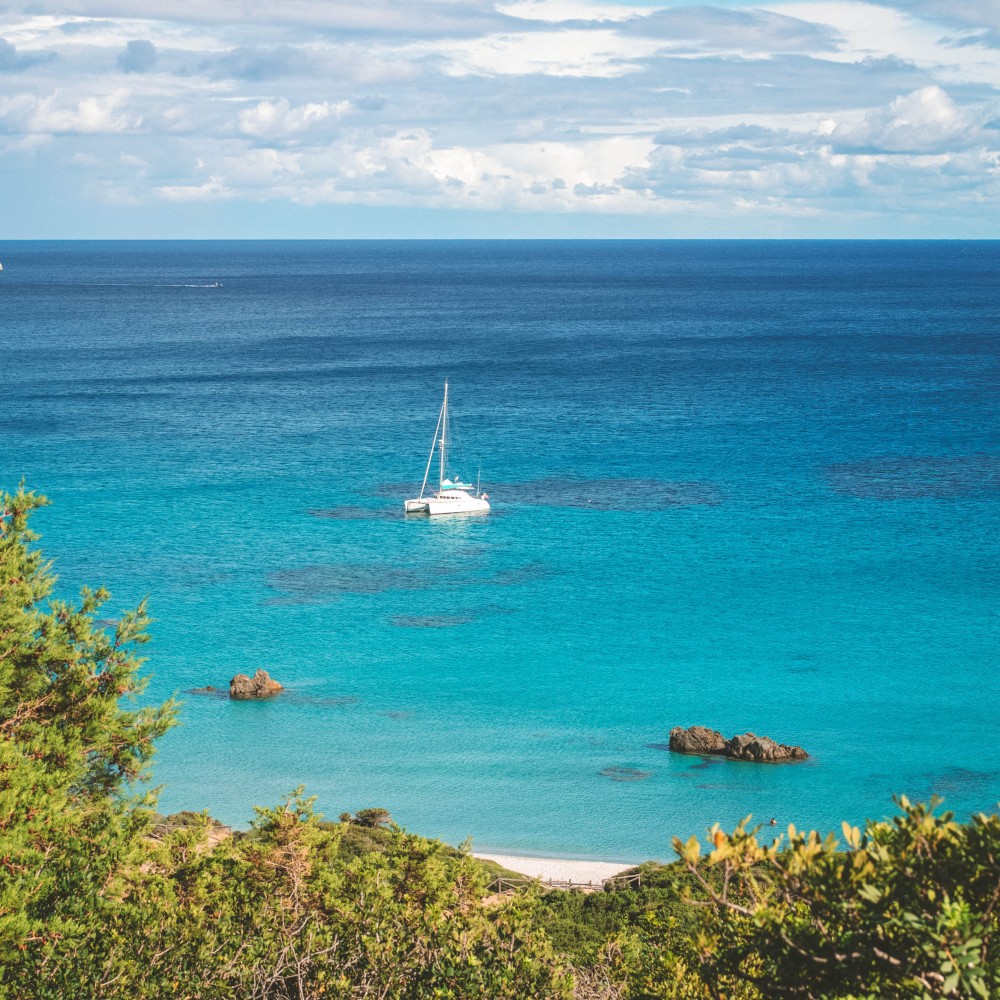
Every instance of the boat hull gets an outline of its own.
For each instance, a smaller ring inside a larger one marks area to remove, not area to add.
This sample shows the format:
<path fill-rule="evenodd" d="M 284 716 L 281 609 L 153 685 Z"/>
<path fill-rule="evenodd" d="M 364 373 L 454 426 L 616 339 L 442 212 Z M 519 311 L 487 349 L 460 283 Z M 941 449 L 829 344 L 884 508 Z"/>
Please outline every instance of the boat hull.
<path fill-rule="evenodd" d="M 404 513 L 432 516 L 447 514 L 474 513 L 484 513 L 490 511 L 490 506 L 487 500 L 480 498 L 466 495 L 461 497 L 429 497 L 404 501 Z"/>

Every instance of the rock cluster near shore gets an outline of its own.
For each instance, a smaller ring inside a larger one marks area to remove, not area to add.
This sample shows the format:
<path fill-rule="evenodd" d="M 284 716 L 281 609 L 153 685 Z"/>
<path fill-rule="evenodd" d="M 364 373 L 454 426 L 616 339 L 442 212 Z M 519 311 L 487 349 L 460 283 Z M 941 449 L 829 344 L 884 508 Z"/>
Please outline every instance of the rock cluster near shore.
<path fill-rule="evenodd" d="M 802 747 L 777 743 L 772 738 L 758 736 L 751 732 L 725 739 L 721 733 L 704 726 L 693 726 L 687 729 L 677 726 L 671 730 L 669 737 L 669 750 L 676 752 L 699 755 L 720 756 L 735 760 L 754 762 L 780 762 L 806 759 L 809 755 Z"/>
<path fill-rule="evenodd" d="M 251 678 L 241 673 L 236 675 L 230 680 L 229 693 L 231 699 L 239 700 L 258 699 L 268 698 L 283 690 L 283 685 L 272 679 L 266 671 L 259 668 Z"/>

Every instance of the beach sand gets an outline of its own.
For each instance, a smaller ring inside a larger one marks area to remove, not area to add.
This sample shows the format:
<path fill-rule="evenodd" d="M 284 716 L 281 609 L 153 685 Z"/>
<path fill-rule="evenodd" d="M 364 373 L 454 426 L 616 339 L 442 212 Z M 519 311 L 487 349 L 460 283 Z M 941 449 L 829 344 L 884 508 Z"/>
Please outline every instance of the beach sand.
<path fill-rule="evenodd" d="M 531 877 L 549 881 L 570 881 L 582 883 L 592 882 L 596 883 L 635 866 L 630 864 L 595 861 L 556 859 L 540 857 L 527 857 L 482 853 L 474 852 L 475 857 L 496 862 L 508 869 Z"/>

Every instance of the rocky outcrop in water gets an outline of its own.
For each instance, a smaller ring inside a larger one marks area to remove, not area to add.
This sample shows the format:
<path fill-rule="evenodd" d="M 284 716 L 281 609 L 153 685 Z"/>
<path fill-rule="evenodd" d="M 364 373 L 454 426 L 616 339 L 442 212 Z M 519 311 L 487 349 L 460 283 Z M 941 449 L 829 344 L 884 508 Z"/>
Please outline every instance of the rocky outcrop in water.
<path fill-rule="evenodd" d="M 693 726 L 687 729 L 678 726 L 671 730 L 669 737 L 669 750 L 688 754 L 711 755 L 725 754 L 725 740 L 721 733 L 704 726 Z"/>
<path fill-rule="evenodd" d="M 229 689 L 230 698 L 237 700 L 262 699 L 270 697 L 283 690 L 283 686 L 271 678 L 265 670 L 259 668 L 251 678 L 241 673 L 234 676 L 230 682 Z"/>
<path fill-rule="evenodd" d="M 701 726 L 694 726 L 687 729 L 678 726 L 670 731 L 669 747 L 671 751 L 689 754 L 719 756 L 742 761 L 769 763 L 807 759 L 808 753 L 800 746 L 780 744 L 768 737 L 761 737 L 751 732 L 734 736 L 727 740 L 717 731 Z"/>
<path fill-rule="evenodd" d="M 726 742 L 726 755 L 732 759 L 757 762 L 776 762 L 805 759 L 809 754 L 800 746 L 780 744 L 768 737 L 759 737 L 749 732 L 742 735 L 735 736 Z"/>

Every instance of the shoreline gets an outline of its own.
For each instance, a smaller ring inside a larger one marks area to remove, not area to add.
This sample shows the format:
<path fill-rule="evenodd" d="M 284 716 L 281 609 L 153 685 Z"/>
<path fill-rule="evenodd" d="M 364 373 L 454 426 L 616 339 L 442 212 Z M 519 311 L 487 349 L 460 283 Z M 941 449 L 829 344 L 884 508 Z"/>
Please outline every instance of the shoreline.
<path fill-rule="evenodd" d="M 585 884 L 590 883 L 599 884 L 604 880 L 636 866 L 636 863 L 617 862 L 516 855 L 473 851 L 472 856 L 478 859 L 496 862 L 511 871 L 517 872 L 531 878 L 537 878 L 543 881 L 570 881 Z"/>

